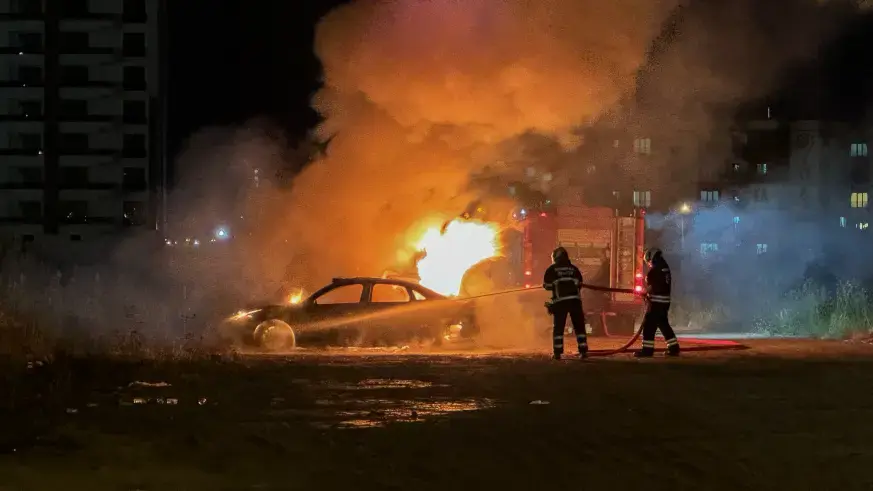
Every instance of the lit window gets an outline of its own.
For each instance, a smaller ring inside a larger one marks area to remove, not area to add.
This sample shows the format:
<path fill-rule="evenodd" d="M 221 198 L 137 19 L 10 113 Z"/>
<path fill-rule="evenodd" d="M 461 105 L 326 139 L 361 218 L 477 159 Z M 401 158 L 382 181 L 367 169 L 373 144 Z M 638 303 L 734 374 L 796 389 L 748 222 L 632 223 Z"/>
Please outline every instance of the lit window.
<path fill-rule="evenodd" d="M 868 156 L 868 148 L 867 143 L 854 143 L 850 145 L 850 157 L 864 157 Z"/>
<path fill-rule="evenodd" d="M 852 208 L 866 208 L 868 203 L 868 193 L 863 192 L 861 193 L 851 193 L 850 203 Z"/>
<path fill-rule="evenodd" d="M 766 253 L 768 249 L 768 244 L 764 243 L 758 243 L 756 246 L 757 250 L 757 254 L 760 255 Z"/>
<path fill-rule="evenodd" d="M 700 252 L 702 256 L 706 256 L 708 254 L 713 253 L 718 251 L 718 244 L 714 243 L 701 243 L 700 248 Z"/>
<path fill-rule="evenodd" d="M 633 191 L 633 202 L 636 207 L 651 207 L 651 191 Z"/>
<path fill-rule="evenodd" d="M 703 201 L 714 202 L 719 200 L 719 191 L 715 190 L 711 190 L 707 191 L 701 191 L 701 200 Z"/>
<path fill-rule="evenodd" d="M 760 163 L 758 164 L 757 165 L 757 173 L 761 175 L 763 175 L 767 174 L 768 170 L 768 164 L 766 163 Z"/>
<path fill-rule="evenodd" d="M 840 217 L 840 227 L 845 228 L 847 223 L 847 221 L 845 217 Z"/>
<path fill-rule="evenodd" d="M 861 222 L 856 224 L 856 228 L 860 230 L 865 230 L 869 227 L 869 223 L 867 222 Z"/>
<path fill-rule="evenodd" d="M 644 154 L 648 155 L 651 154 L 651 138 L 638 138 L 634 140 L 634 152 L 640 154 Z"/>

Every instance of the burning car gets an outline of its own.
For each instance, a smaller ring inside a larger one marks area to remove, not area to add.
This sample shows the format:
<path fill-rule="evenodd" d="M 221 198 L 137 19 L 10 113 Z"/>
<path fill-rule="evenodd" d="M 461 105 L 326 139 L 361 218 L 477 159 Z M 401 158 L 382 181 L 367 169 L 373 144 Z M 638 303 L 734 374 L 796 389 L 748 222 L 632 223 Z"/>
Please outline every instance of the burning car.
<path fill-rule="evenodd" d="M 430 341 L 436 344 L 472 337 L 476 334 L 475 318 L 468 304 L 438 293 L 419 284 L 399 279 L 364 277 L 338 278 L 297 303 L 269 304 L 247 308 L 226 319 L 221 330 L 223 336 L 250 346 L 271 351 L 281 351 L 299 346 L 304 347 L 394 345 L 415 340 Z"/>

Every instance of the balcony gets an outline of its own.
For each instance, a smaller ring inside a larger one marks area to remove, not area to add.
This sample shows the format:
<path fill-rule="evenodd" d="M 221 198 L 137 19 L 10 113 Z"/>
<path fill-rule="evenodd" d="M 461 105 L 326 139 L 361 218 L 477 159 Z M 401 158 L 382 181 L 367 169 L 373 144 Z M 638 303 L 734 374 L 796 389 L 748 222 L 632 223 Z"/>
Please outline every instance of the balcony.
<path fill-rule="evenodd" d="M 16 148 L 0 148 L 0 156 L 38 156 L 43 154 L 43 150 L 32 148 L 28 149 Z"/>
<path fill-rule="evenodd" d="M 105 149 L 87 148 L 63 148 L 58 154 L 62 156 L 115 156 L 121 154 L 121 151 L 117 149 L 111 149 L 103 148 Z"/>
<path fill-rule="evenodd" d="M 115 115 L 105 115 L 83 114 L 62 114 L 58 117 L 58 121 L 64 123 L 106 123 L 121 122 L 121 116 Z"/>
<path fill-rule="evenodd" d="M 111 217 L 87 216 L 83 216 L 72 214 L 61 214 L 58 218 L 58 222 L 62 225 L 109 225 L 117 223 L 119 221 Z"/>
<path fill-rule="evenodd" d="M 41 181 L 28 181 L 24 182 L 20 181 L 13 181 L 9 182 L 0 182 L 0 190 L 42 190 L 45 184 Z"/>
<path fill-rule="evenodd" d="M 41 123 L 43 120 L 43 114 L 0 114 L 0 123 L 6 122 L 9 123 L 13 123 L 17 122 L 26 123 L 30 122 L 37 123 Z"/>
<path fill-rule="evenodd" d="M 44 55 L 44 48 L 40 47 L 11 46 L 5 46 L 0 48 L 0 55 L 13 55 L 17 56 L 28 55 Z"/>
<path fill-rule="evenodd" d="M 67 77 L 62 77 L 60 84 L 62 87 L 69 88 L 113 88 L 121 85 L 117 82 L 107 81 L 86 79 Z"/>
<path fill-rule="evenodd" d="M 42 225 L 43 221 L 42 217 L 22 217 L 0 217 L 0 224 L 9 225 Z"/>
<path fill-rule="evenodd" d="M 44 82 L 40 80 L 33 81 L 33 80 L 28 81 L 22 80 L 0 80 L 0 88 L 44 88 Z"/>
<path fill-rule="evenodd" d="M 98 46 L 62 46 L 59 55 L 109 55 L 120 54 L 120 50 L 114 47 Z"/>
<path fill-rule="evenodd" d="M 44 17 L 44 13 L 38 9 L 21 12 L 0 12 L 0 22 L 9 22 L 32 21 L 41 21 Z"/>

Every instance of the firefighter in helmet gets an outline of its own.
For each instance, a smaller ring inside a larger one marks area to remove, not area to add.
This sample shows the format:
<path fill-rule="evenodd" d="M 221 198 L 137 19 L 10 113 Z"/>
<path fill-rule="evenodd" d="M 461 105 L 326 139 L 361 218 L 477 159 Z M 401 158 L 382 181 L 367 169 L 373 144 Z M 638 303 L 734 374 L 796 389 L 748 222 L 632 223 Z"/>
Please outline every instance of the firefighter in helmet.
<path fill-rule="evenodd" d="M 581 290 L 583 278 L 579 269 L 571 263 L 567 251 L 562 247 L 557 247 L 552 254 L 552 263 L 546 270 L 543 281 L 543 287 L 552 293 L 552 298 L 546 305 L 549 312 L 553 317 L 553 346 L 555 359 L 560 359 L 563 352 L 563 339 L 566 320 L 569 315 L 576 337 L 580 358 L 586 358 L 588 350 L 584 314 L 581 296 Z"/>
<path fill-rule="evenodd" d="M 671 285 L 672 281 L 670 267 L 664 258 L 661 250 L 657 248 L 648 248 L 644 254 L 644 260 L 648 265 L 649 269 L 645 278 L 646 284 L 645 296 L 647 307 L 642 324 L 642 349 L 635 353 L 635 357 L 651 357 L 654 353 L 656 331 L 660 329 L 667 345 L 666 356 L 678 356 L 680 352 L 680 347 L 675 334 L 669 322 L 668 316 L 671 300 Z"/>

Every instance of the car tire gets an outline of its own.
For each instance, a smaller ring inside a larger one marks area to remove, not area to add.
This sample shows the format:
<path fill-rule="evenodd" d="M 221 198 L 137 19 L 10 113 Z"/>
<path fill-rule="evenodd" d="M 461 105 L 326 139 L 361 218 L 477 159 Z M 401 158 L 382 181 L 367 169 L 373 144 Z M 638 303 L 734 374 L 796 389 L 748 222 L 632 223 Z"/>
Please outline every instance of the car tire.
<path fill-rule="evenodd" d="M 296 336 L 292 327 L 288 324 L 278 319 L 269 319 L 259 324 L 255 329 L 255 337 L 258 347 L 270 352 L 278 352 L 290 350 L 296 348 Z"/>

